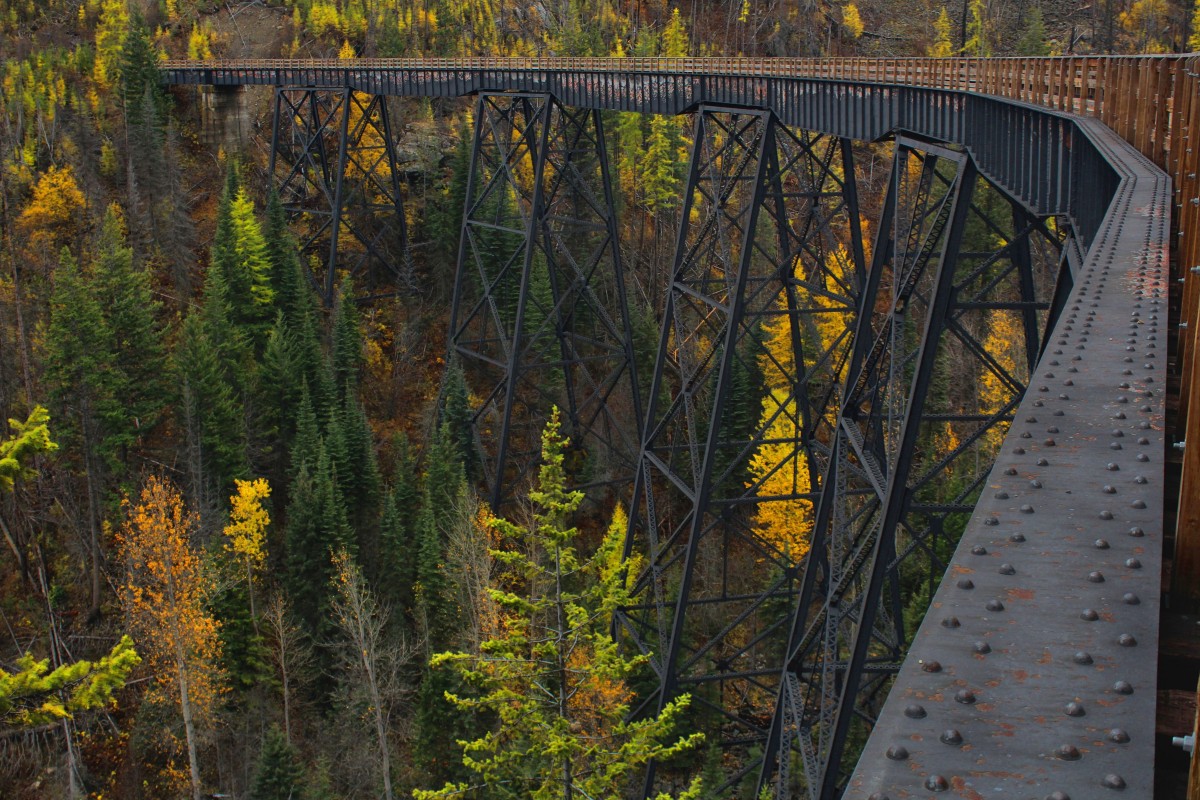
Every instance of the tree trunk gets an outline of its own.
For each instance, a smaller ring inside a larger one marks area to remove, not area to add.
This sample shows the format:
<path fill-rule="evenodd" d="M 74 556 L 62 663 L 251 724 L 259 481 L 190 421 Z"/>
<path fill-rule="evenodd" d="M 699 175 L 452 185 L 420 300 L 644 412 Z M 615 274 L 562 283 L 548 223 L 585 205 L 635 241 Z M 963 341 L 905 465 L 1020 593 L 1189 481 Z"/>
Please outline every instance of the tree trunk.
<path fill-rule="evenodd" d="M 185 658 L 181 647 L 176 647 L 179 651 L 178 678 L 180 688 L 181 708 L 185 731 L 188 752 L 190 775 L 192 786 L 193 800 L 202 800 L 201 782 L 196 743 L 196 734 L 190 697 Z"/>
<path fill-rule="evenodd" d="M 88 622 L 94 622 L 99 618 L 101 606 L 102 572 L 102 561 L 99 532 L 100 500 L 99 493 L 100 470 L 95 453 L 96 440 L 95 423 L 91 411 L 90 399 L 85 396 L 81 404 L 81 425 L 84 441 L 84 449 L 85 481 L 87 493 L 89 541 L 91 560 L 90 588 L 91 592 Z"/>

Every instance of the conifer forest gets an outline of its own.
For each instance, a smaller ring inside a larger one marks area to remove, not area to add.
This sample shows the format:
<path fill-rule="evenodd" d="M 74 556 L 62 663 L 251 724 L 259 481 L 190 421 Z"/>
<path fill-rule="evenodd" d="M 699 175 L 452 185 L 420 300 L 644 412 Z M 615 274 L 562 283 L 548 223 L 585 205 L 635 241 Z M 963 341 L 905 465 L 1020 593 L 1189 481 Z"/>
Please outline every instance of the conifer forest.
<path fill-rule="evenodd" d="M 633 713 L 648 682 L 648 656 L 613 640 L 613 613 L 635 601 L 636 559 L 625 558 L 627 487 L 606 480 L 606 461 L 574 443 L 552 401 L 564 391 L 560 374 L 530 377 L 545 406 L 528 418 L 513 452 L 530 466 L 498 507 L 487 492 L 476 410 L 484 400 L 477 367 L 448 356 L 449 315 L 471 166 L 473 99 L 385 98 L 391 122 L 407 241 L 399 273 L 372 272 L 363 245 L 392 237 L 383 214 L 355 219 L 337 263 L 368 265 L 327 274 L 308 219 L 291 211 L 269 169 L 273 92 L 249 88 L 238 124 L 215 125 L 201 90 L 160 84 L 162 59 L 532 56 L 871 56 L 1042 55 L 1200 50 L 1200 8 L 1182 0 L 964 0 L 531 0 L 0 0 L 0 711 L 0 798 L 331 800 L 335 798 L 623 798 L 637 795 L 649 760 L 668 778 L 662 799 L 751 797 L 751 789 L 713 789 L 734 765 L 712 745 L 713 722 L 684 693 L 655 713 Z M 649 376 L 659 339 L 693 130 L 690 118 L 603 112 L 637 368 Z M 780 364 L 795 364 L 786 316 L 762 324 L 738 374 L 726 424 L 746 431 L 796 418 Z M 770 442 L 741 464 L 724 464 L 725 480 L 780 495 L 810 482 L 806 462 L 770 453 Z M 765 508 L 750 521 L 763 541 L 798 559 L 807 551 L 812 502 L 798 498 Z M 857 144 L 861 220 L 834 222 L 834 232 L 860 226 L 868 248 L 889 172 L 892 144 Z M 1007 391 L 986 377 L 957 374 L 952 352 L 935 380 L 946 406 L 987 410 Z M 830 353 L 844 335 L 845 317 L 832 306 L 804 333 Z M 974 331 L 1002 351 L 1020 318 L 998 312 Z M 477 256 L 501 258 L 513 248 L 500 232 L 476 236 Z M 918 621 L 939 576 L 913 579 L 910 608 Z M 821 252 L 832 281 L 844 276 L 848 238 Z M 964 467 L 933 490 L 960 498 L 976 478 Z M 966 250 L 989 251 L 999 233 L 976 224 Z M 983 468 L 999 439 L 990 435 L 969 445 Z M 946 423 L 936 446 L 950 450 L 964 433 Z M 633 408 L 614 405 L 615 423 L 633 429 Z M 346 181 L 379 179 L 350 168 Z M 980 189 L 977 203 L 1002 202 Z"/>

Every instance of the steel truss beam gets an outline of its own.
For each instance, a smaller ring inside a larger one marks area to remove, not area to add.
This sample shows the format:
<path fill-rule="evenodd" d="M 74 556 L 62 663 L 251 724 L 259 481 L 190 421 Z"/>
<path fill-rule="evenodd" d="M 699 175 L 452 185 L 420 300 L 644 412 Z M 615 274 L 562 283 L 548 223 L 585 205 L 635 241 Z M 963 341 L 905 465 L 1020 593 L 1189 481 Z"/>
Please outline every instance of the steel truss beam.
<path fill-rule="evenodd" d="M 811 553 L 801 582 L 757 788 L 769 787 L 777 797 L 837 798 L 907 649 L 911 635 L 941 577 L 1025 387 L 1055 313 L 1056 284 L 1067 278 L 1059 257 L 1060 235 L 979 180 L 974 165 L 964 153 L 900 138 L 877 234 L 872 263 L 861 293 L 832 448 L 816 504 Z M 975 407 L 962 407 L 963 392 L 950 391 L 950 381 L 972 380 Z"/>
<path fill-rule="evenodd" d="M 787 798 L 797 791 L 831 798 L 842 780 L 839 764 L 856 719 L 869 721 L 907 647 L 907 623 L 945 570 L 944 562 L 986 476 L 992 450 L 1007 426 L 1040 349 L 1059 268 L 1057 233 L 994 191 L 974 192 L 975 170 L 963 153 L 900 139 L 869 266 L 863 248 L 852 147 L 843 140 L 789 131 L 768 112 L 702 106 L 697 113 L 694 146 L 631 509 L 627 553 L 646 564 L 638 583 L 641 601 L 618 617 L 619 631 L 650 657 L 658 682 L 639 712 L 653 712 L 684 692 L 692 694 L 696 722 L 723 751 L 727 773 L 721 796 L 753 795 L 756 780 Z M 970 408 L 946 384 L 966 378 L 987 389 Z M 646 797 L 668 787 L 673 777 L 652 765 L 645 782 Z M 793 756 L 802 768 L 793 780 Z"/>
<path fill-rule="evenodd" d="M 358 294 L 377 297 L 395 294 L 397 280 L 408 292 L 416 290 L 401 193 L 399 168 L 386 97 L 342 89 L 280 87 L 276 89 L 269 171 L 284 209 L 301 229 L 300 251 L 312 266 L 311 277 L 327 306 L 332 303 L 339 274 L 348 274 L 356 280 Z"/>
<path fill-rule="evenodd" d="M 837 386 L 849 358 L 849 327 L 865 272 L 852 148 L 842 139 L 788 131 L 770 112 L 707 106 L 699 108 L 674 264 L 651 390 L 625 549 L 646 564 L 637 586 L 645 602 L 620 616 L 619 630 L 650 656 L 659 686 L 644 702 L 642 712 L 660 709 L 681 692 L 691 692 L 698 724 L 710 730 L 710 741 L 739 752 L 765 740 L 808 535 L 802 521 L 812 517 L 813 477 L 827 469 L 836 418 Z M 657 786 L 653 767 L 645 780 L 648 794 Z"/>
<path fill-rule="evenodd" d="M 641 406 L 634 367 L 632 339 L 601 112 L 566 108 L 547 94 L 482 93 L 476 107 L 475 132 L 451 318 L 451 351 L 462 363 L 480 401 L 473 422 L 485 454 L 486 479 L 493 508 L 498 508 L 521 487 L 529 468 L 536 462 L 541 432 L 549 406 L 558 405 L 575 451 L 570 470 L 586 486 L 621 485 L 627 490 L 640 437 Z"/>

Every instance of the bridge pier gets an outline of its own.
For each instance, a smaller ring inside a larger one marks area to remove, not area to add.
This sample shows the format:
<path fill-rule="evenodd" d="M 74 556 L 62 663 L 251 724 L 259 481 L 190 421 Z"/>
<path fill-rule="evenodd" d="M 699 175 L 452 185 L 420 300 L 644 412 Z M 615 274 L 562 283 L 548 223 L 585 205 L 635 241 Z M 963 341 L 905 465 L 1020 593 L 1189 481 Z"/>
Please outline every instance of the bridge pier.
<path fill-rule="evenodd" d="M 348 88 L 276 87 L 269 170 L 285 211 L 303 227 L 299 250 L 312 267 L 311 277 L 327 306 L 332 304 L 339 275 L 352 276 L 360 293 L 376 297 L 394 294 L 396 282 L 409 291 L 416 290 L 408 239 L 394 138 L 386 96 L 364 94 Z"/>
<path fill-rule="evenodd" d="M 474 140 L 451 315 L 451 353 L 460 360 L 481 401 L 472 421 L 485 451 L 485 476 L 492 506 L 497 509 L 519 489 L 538 457 L 541 431 L 550 405 L 559 406 L 573 449 L 573 472 L 587 485 L 628 486 L 638 442 L 641 403 L 635 374 L 632 339 L 601 112 L 568 108 L 546 93 L 481 93 L 476 108 Z"/>
<path fill-rule="evenodd" d="M 201 128 L 203 143 L 210 147 L 221 147 L 227 152 L 236 152 L 241 150 L 251 129 L 251 122 L 245 86 L 199 86 Z"/>

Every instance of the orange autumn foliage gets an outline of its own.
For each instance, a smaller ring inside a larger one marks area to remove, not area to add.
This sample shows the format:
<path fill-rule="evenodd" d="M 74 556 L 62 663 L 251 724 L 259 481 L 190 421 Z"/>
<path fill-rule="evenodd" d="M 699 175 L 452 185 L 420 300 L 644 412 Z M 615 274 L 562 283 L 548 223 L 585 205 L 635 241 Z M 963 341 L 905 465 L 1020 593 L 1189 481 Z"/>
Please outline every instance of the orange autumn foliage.
<path fill-rule="evenodd" d="M 208 610 L 213 584 L 198 550 L 190 542 L 199 522 L 197 513 L 186 509 L 178 489 L 169 481 L 153 475 L 146 481 L 136 505 L 127 497 L 123 503 L 128 517 L 116 537 L 127 574 L 120 594 L 129 620 L 130 630 L 155 677 L 150 693 L 160 700 L 180 709 L 189 727 L 211 721 L 225 687 L 219 665 L 220 647 L 217 621 Z"/>

